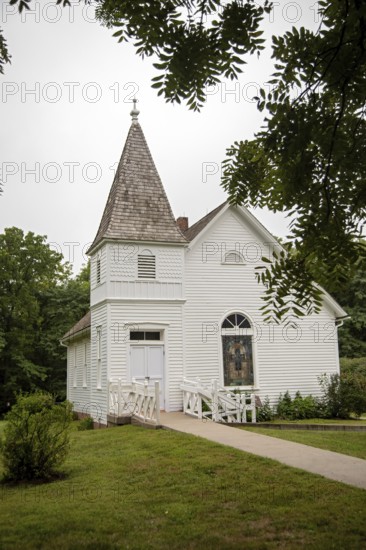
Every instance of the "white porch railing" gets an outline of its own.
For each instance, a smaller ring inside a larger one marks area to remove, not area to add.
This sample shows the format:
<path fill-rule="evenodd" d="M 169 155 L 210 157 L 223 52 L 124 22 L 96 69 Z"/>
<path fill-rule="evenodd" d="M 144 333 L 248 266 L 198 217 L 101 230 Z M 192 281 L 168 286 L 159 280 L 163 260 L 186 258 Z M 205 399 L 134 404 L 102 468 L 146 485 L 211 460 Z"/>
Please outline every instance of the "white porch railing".
<path fill-rule="evenodd" d="M 183 413 L 202 419 L 212 420 L 218 422 L 233 423 L 243 423 L 247 422 L 247 411 L 251 411 L 251 422 L 256 423 L 256 417 L 255 394 L 241 393 L 236 394 L 225 389 L 219 386 L 217 380 L 212 380 L 211 385 L 204 385 L 198 378 L 193 381 L 184 378 L 181 387 L 183 394 Z"/>
<path fill-rule="evenodd" d="M 154 386 L 149 386 L 147 379 L 144 383 L 134 381 L 130 384 L 122 384 L 121 379 L 109 381 L 109 415 L 117 417 L 134 417 L 145 422 L 160 425 L 160 393 L 159 382 L 155 381 Z"/>

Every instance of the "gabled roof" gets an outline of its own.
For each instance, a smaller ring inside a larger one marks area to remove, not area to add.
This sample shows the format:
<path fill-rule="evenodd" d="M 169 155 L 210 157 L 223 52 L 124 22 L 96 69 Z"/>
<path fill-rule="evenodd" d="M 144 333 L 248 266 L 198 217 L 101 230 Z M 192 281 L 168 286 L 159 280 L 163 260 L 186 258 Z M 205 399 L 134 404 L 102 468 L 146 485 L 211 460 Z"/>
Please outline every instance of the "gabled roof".
<path fill-rule="evenodd" d="M 87 329 L 91 326 L 91 312 L 89 311 L 63 336 L 61 340 L 67 340 L 75 336 L 79 333 Z"/>
<path fill-rule="evenodd" d="M 206 229 L 209 230 L 208 226 L 211 222 L 214 223 L 215 218 L 222 214 L 224 207 L 229 204 L 227 201 L 220 205 L 198 221 L 183 233 L 190 242 L 194 240 L 200 233 Z M 277 240 L 257 218 L 244 206 L 237 206 L 236 208 L 251 226 L 266 241 L 272 242 L 273 241 L 277 242 L 280 248 L 284 249 L 280 243 Z M 325 289 L 316 283 L 314 283 L 322 292 L 324 297 L 324 301 L 334 312 L 339 320 L 350 316 L 347 313 Z"/>
<path fill-rule="evenodd" d="M 194 224 L 184 232 L 184 236 L 186 237 L 188 241 L 192 241 L 215 217 L 223 208 L 228 203 L 226 201 L 220 205 L 213 210 Z"/>
<path fill-rule="evenodd" d="M 199 220 L 187 230 L 184 234 L 188 241 L 193 241 L 208 225 L 212 220 L 212 222 L 229 202 L 226 201 Z M 274 236 L 263 226 L 259 220 L 244 207 L 242 206 L 237 207 L 251 225 L 262 235 L 264 239 L 276 240 Z M 62 341 L 68 340 L 77 335 L 91 326 L 91 313 L 90 311 L 79 321 L 63 336 Z M 330 294 L 317 284 L 324 296 L 324 301 L 334 312 L 338 319 L 349 317 L 349 316 Z M 282 249 L 283 247 L 279 244 Z"/>
<path fill-rule="evenodd" d="M 111 239 L 127 241 L 145 241 L 175 243 L 187 243 L 186 239 L 177 226 L 167 197 L 140 125 L 135 117 L 132 122 L 99 227 L 97 234 L 88 252 L 89 253 L 104 239 Z"/>

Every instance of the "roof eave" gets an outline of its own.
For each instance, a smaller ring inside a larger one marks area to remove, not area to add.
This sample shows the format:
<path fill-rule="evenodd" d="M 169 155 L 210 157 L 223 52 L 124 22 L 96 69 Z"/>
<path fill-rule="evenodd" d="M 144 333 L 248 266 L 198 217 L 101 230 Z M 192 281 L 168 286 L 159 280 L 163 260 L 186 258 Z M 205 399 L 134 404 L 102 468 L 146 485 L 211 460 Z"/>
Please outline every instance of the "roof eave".
<path fill-rule="evenodd" d="M 186 247 L 191 243 L 185 238 L 186 242 L 164 241 L 142 240 L 124 239 L 108 237 L 103 237 L 102 239 L 93 246 L 93 244 L 87 251 L 86 253 L 89 257 L 93 254 L 106 243 L 125 244 L 134 243 L 140 243 L 146 245 L 173 246 L 182 247 Z"/>
<path fill-rule="evenodd" d="M 324 297 L 324 303 L 335 313 L 336 319 L 350 317 L 347 313 L 327 291 L 320 285 L 315 282 L 313 284 L 320 289 Z M 261 235 L 265 237 L 269 237 L 275 241 L 282 250 L 286 250 L 284 248 L 277 240 L 253 214 L 249 210 L 239 206 L 242 213 L 247 216 L 258 231 Z"/>
<path fill-rule="evenodd" d="M 222 209 L 218 211 L 216 215 L 212 218 L 204 228 L 197 234 L 195 236 L 191 241 L 187 241 L 190 246 L 195 244 L 195 243 L 202 235 L 206 233 L 222 214 L 227 211 L 227 210 L 230 206 L 229 203 L 228 203 L 224 205 Z"/>
<path fill-rule="evenodd" d="M 64 344 L 66 342 L 70 342 L 70 341 L 78 339 L 82 337 L 90 334 L 91 329 L 91 325 L 89 325 L 89 326 L 74 332 L 70 334 L 66 333 L 60 340 L 60 343 Z"/>
<path fill-rule="evenodd" d="M 316 283 L 313 284 L 322 292 L 322 293 L 324 297 L 324 303 L 334 312 L 336 320 L 348 318 L 350 317 L 349 315 L 338 303 L 322 286 Z"/>

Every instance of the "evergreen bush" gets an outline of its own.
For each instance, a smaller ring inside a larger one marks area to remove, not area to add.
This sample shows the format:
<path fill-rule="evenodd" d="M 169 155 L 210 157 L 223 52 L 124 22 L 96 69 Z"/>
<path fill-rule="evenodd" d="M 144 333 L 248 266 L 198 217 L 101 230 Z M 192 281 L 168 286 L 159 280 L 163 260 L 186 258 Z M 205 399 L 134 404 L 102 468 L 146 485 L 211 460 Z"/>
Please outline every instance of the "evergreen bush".
<path fill-rule="evenodd" d="M 287 420 L 297 420 L 315 418 L 319 416 L 319 411 L 320 409 L 318 400 L 311 395 L 302 397 L 300 391 L 296 392 L 295 398 L 293 400 L 287 390 L 283 397 L 281 393 L 279 399 L 277 406 L 277 414 L 279 418 Z"/>

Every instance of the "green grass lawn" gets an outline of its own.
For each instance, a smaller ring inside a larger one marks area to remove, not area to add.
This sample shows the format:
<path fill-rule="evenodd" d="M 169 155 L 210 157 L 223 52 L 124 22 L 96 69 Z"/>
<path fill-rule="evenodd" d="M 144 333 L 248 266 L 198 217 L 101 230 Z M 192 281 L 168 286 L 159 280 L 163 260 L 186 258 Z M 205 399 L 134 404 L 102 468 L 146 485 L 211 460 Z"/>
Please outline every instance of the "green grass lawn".
<path fill-rule="evenodd" d="M 260 428 L 249 428 L 239 428 L 255 432 L 259 434 L 275 437 L 286 440 L 304 444 L 320 448 L 361 458 L 366 460 L 366 432 L 343 432 L 338 431 L 334 432 L 328 431 L 287 430 Z"/>
<path fill-rule="evenodd" d="M 145 430 L 132 425 L 117 428 L 72 433 L 72 448 L 64 470 L 67 477 L 52 483 L 40 485 L 0 486 L 0 547 L 4 550 L 23 548 L 36 549 L 190 549 L 240 549 L 305 548 L 322 549 L 335 548 L 360 549 L 366 546 L 366 524 L 364 520 L 366 492 L 258 457 L 191 436 L 163 430 Z"/>

